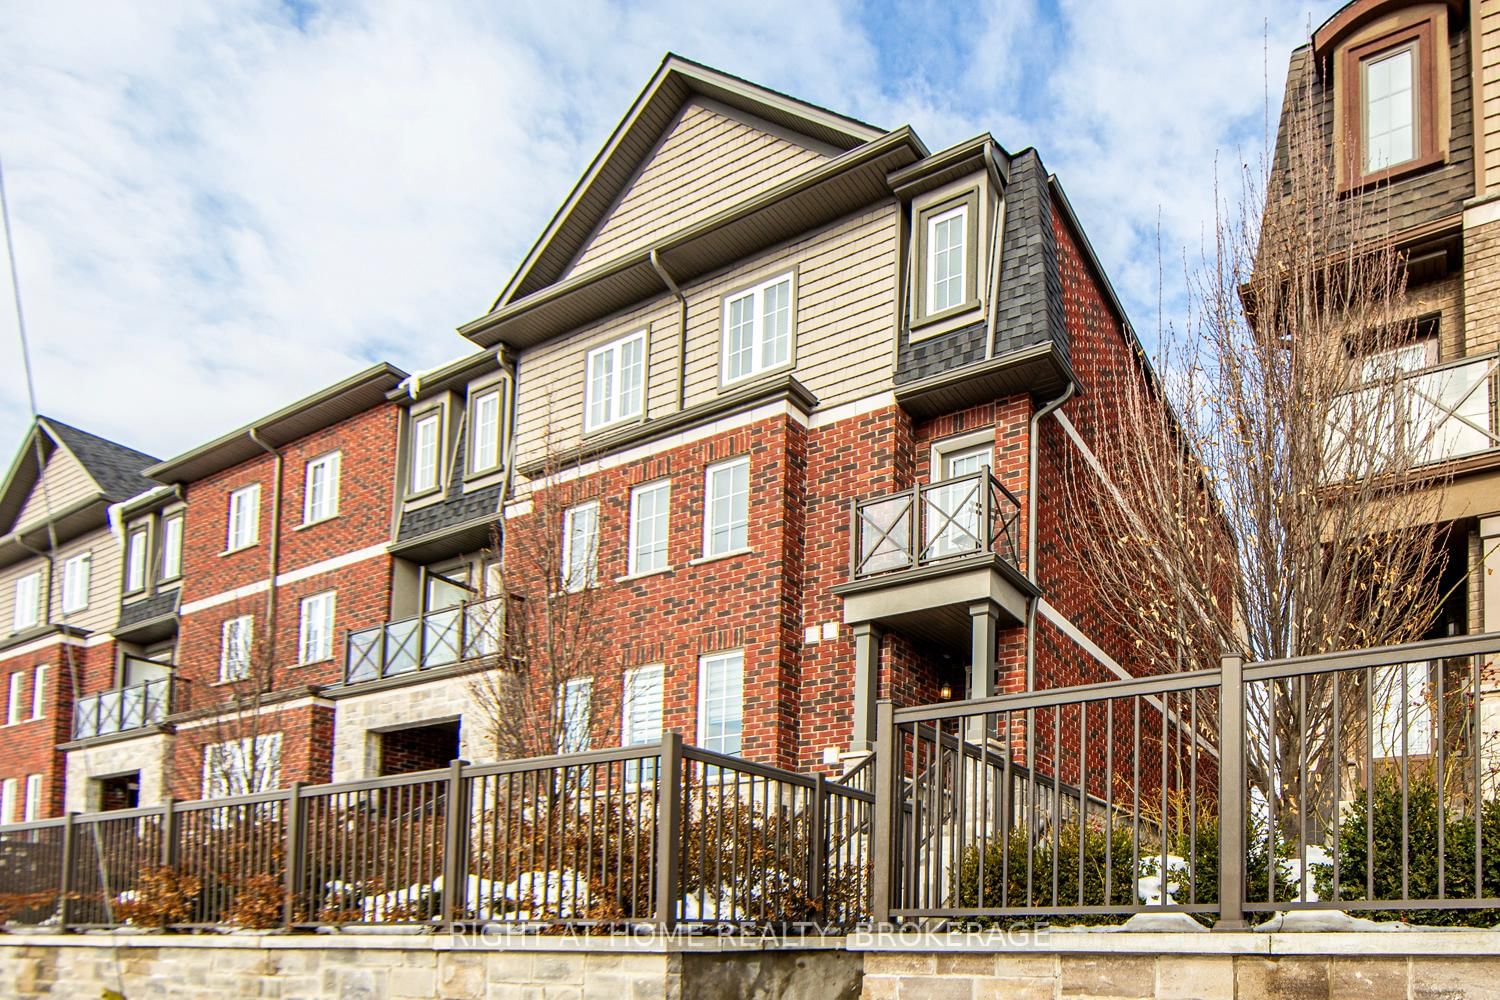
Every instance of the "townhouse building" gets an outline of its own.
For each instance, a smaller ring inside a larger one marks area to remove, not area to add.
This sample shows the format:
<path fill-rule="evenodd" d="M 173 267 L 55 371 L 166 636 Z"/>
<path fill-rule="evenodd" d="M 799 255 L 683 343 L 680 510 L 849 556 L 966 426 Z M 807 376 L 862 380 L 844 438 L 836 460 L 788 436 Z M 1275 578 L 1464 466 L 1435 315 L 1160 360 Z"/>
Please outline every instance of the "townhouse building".
<path fill-rule="evenodd" d="M 1089 572 L 1069 558 L 1062 469 L 1105 433 L 1083 402 L 1103 380 L 1124 377 L 1135 337 L 1061 186 L 1034 149 L 1011 154 L 987 134 L 932 153 L 910 127 L 884 130 L 674 56 L 666 58 L 489 310 L 460 328 L 471 353 L 418 375 L 380 364 L 167 462 L 139 457 L 114 509 L 108 619 L 99 623 L 101 659 L 40 745 L 57 760 L 41 812 L 122 806 L 410 771 L 497 756 L 481 682 L 527 661 L 512 637 L 559 601 L 588 600 L 587 625 L 603 637 L 587 673 L 560 686 L 554 708 L 571 721 L 558 749 L 653 741 L 668 728 L 707 748 L 803 770 L 839 771 L 870 751 L 879 698 L 908 704 L 1131 676 L 1130 648 L 1097 615 Z M 555 546 L 547 571 L 532 573 L 514 557 L 528 538 Z M 31 766 L 0 746 L 0 775 Z"/>
<path fill-rule="evenodd" d="M 0 690 L 4 693 L 0 750 L 0 824 L 55 815 L 64 803 L 65 746 L 71 736 L 75 701 L 86 692 L 115 686 L 120 665 L 116 635 L 122 581 L 128 572 L 117 537 L 119 504 L 152 487 L 141 471 L 156 460 L 148 455 L 44 416 L 36 419 L 0 487 Z M 138 705 L 88 705 L 88 710 L 117 715 L 138 710 Z"/>
<path fill-rule="evenodd" d="M 1340 8 L 1290 58 L 1272 191 L 1284 189 L 1294 162 L 1284 153 L 1304 114 L 1317 120 L 1323 167 L 1331 171 L 1341 197 L 1359 200 L 1368 228 L 1327 249 L 1331 259 L 1373 241 L 1392 240 L 1404 258 L 1407 307 L 1415 328 L 1411 341 L 1368 361 L 1370 370 L 1397 374 L 1410 398 L 1417 437 L 1429 441 L 1428 468 L 1446 484 L 1439 519 L 1450 528 L 1444 593 L 1450 595 L 1433 629 L 1435 636 L 1500 630 L 1500 430 L 1496 422 L 1496 375 L 1500 362 L 1500 90 L 1500 2 L 1431 3 L 1354 0 Z M 1434 722 L 1428 703 L 1429 665 L 1417 664 L 1408 670 L 1414 745 L 1430 745 Z M 1486 732 L 1500 728 L 1500 710 L 1485 700 Z"/>

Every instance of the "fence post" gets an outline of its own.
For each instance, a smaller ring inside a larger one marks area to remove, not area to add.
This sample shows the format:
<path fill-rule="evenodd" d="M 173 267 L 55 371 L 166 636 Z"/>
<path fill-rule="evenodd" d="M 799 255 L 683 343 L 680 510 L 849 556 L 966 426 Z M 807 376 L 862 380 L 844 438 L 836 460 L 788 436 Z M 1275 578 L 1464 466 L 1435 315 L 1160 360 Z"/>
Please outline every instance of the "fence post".
<path fill-rule="evenodd" d="M 294 922 L 295 903 L 300 885 L 302 855 L 304 851 L 304 829 L 302 791 L 305 782 L 293 781 L 289 788 L 285 813 L 286 834 L 285 838 L 283 923 L 289 930 Z"/>
<path fill-rule="evenodd" d="M 826 777 L 821 772 L 815 775 L 808 818 L 808 842 L 809 846 L 807 896 L 814 906 L 821 910 L 825 870 L 828 858 L 827 839 L 825 832 L 828 789 Z"/>
<path fill-rule="evenodd" d="M 162 815 L 159 828 L 160 840 L 160 865 L 170 868 L 176 865 L 178 855 L 177 848 L 177 825 L 178 819 L 175 809 L 175 797 L 169 794 L 164 800 L 162 807 Z"/>
<path fill-rule="evenodd" d="M 661 743 L 660 772 L 657 788 L 655 899 L 656 907 L 655 919 L 659 930 L 664 933 L 672 932 L 677 919 L 677 898 L 679 891 L 683 785 L 682 776 L 682 738 L 679 732 L 664 733 Z"/>
<path fill-rule="evenodd" d="M 1243 673 L 1244 657 L 1232 653 L 1222 656 L 1219 697 L 1219 725 L 1220 739 L 1218 805 L 1220 818 L 1219 839 L 1219 891 L 1220 917 L 1213 927 L 1217 930 L 1245 930 L 1248 926 L 1244 916 L 1245 851 L 1244 781 L 1245 723 Z"/>
<path fill-rule="evenodd" d="M 59 879 L 58 919 L 60 931 L 66 932 L 68 928 L 68 904 L 71 891 L 72 864 L 74 851 L 75 827 L 76 812 L 66 811 L 64 817 L 61 851 L 61 865 Z"/>
<path fill-rule="evenodd" d="M 447 781 L 447 803 L 443 866 L 442 921 L 445 927 L 451 931 L 464 902 L 467 882 L 467 870 L 465 859 L 468 837 L 469 816 L 463 769 L 468 762 L 460 758 L 451 761 Z"/>
<path fill-rule="evenodd" d="M 899 804 L 894 782 L 897 750 L 894 728 L 893 705 L 889 699 L 878 701 L 877 714 L 874 786 L 874 822 L 872 852 L 871 919 L 876 928 L 890 924 L 894 885 L 895 831 L 895 816 Z"/>

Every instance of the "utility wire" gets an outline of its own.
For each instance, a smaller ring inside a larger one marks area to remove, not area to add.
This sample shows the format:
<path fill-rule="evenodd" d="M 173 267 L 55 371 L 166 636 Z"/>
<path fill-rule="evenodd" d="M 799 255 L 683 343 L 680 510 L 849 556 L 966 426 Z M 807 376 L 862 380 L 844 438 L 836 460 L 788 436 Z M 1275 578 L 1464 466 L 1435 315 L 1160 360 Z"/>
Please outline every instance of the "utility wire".
<path fill-rule="evenodd" d="M 54 587 L 58 539 L 45 469 L 46 463 L 40 433 L 40 418 L 24 310 L 7 194 L 4 177 L 3 157 L 0 157 L 0 222 L 3 226 L 23 369 L 33 429 L 33 441 L 38 483 L 41 490 L 48 535 L 45 608 L 50 612 Z M 99 837 L 99 822 L 90 823 L 98 878 L 107 922 L 113 926 L 113 906 L 108 874 Z M 103 1000 L 125 1000 L 123 970 L 117 943 L 111 942 L 111 952 L 119 990 L 103 990 Z M 63 641 L 60 646 L 69 676 L 71 692 L 81 691 L 73 643 Z M 69 613 L 65 603 L 61 606 L 61 624 L 67 627 Z M 57 705 L 61 711 L 61 698 Z"/>

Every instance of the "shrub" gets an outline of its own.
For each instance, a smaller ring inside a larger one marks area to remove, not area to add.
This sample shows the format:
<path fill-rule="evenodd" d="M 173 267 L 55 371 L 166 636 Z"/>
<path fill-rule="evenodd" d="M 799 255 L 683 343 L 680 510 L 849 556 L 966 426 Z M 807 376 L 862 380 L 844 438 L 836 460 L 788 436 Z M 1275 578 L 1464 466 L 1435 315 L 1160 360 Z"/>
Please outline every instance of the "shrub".
<path fill-rule="evenodd" d="M 286 893 L 280 879 L 268 873 L 258 873 L 246 877 L 237 888 L 227 918 L 230 923 L 249 929 L 268 929 L 282 926 Z"/>
<path fill-rule="evenodd" d="M 146 927 L 163 927 L 188 921 L 192 917 L 193 904 L 203 887 L 198 877 L 167 866 L 160 866 L 143 871 L 131 893 L 119 901 L 115 908 L 116 920 Z"/>
<path fill-rule="evenodd" d="M 1408 899 L 1438 899 L 1438 834 L 1440 826 L 1437 785 L 1426 769 L 1409 774 L 1404 809 L 1399 775 L 1389 771 L 1377 776 L 1368 804 L 1364 795 L 1359 795 L 1347 809 L 1331 846 L 1340 859 L 1339 901 L 1385 900 L 1402 898 L 1402 866 L 1406 858 Z M 1475 898 L 1475 821 L 1472 806 L 1455 796 L 1444 802 L 1443 836 L 1444 890 L 1448 898 Z M 1374 919 L 1399 920 L 1430 925 L 1490 927 L 1500 921 L 1500 908 L 1484 909 L 1392 909 L 1361 912 Z M 1500 898 L 1500 865 L 1490 861 L 1500 853 L 1500 799 L 1483 802 L 1480 811 L 1481 849 L 1485 858 L 1479 886 L 1483 897 Z M 1334 899 L 1332 864 L 1310 864 L 1320 898 Z M 1373 876 L 1373 895 L 1366 877 Z M 1403 815 L 1407 834 L 1403 844 Z"/>

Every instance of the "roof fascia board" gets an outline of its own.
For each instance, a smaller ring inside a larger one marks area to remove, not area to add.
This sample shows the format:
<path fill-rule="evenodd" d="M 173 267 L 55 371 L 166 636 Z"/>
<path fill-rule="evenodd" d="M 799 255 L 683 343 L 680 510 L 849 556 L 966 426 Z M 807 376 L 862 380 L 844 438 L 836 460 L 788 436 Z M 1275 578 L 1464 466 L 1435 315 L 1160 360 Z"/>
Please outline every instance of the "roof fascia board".
<path fill-rule="evenodd" d="M 910 126 L 904 126 L 822 165 L 795 176 L 756 196 L 731 206 L 710 217 L 670 235 L 652 247 L 608 262 L 503 306 L 458 328 L 460 334 L 484 346 L 492 346 L 480 338 L 489 330 L 505 321 L 636 267 L 650 267 L 650 252 L 664 253 L 688 243 L 711 231 L 724 227 L 776 203 L 896 150 L 905 144 L 921 158 L 930 154 Z"/>
<path fill-rule="evenodd" d="M 348 393 L 385 381 L 395 384 L 407 377 L 407 373 L 383 361 L 350 377 L 187 452 L 147 468 L 142 475 L 166 483 L 181 482 L 180 472 L 192 465 L 222 455 L 228 447 L 244 439 L 253 432 L 263 432 L 271 426 L 299 415 Z"/>
<path fill-rule="evenodd" d="M 12 496 L 17 489 L 29 489 L 41 479 L 42 466 L 37 464 L 36 436 L 44 433 L 55 449 L 58 443 L 51 432 L 43 430 L 39 419 L 34 421 L 12 462 L 0 487 L 0 510 L 5 516 L 0 528 L 7 532 L 14 527 L 15 518 L 19 515 L 24 502 Z M 28 466 L 33 468 L 31 482 L 22 485 L 21 478 Z M 50 455 L 50 451 L 42 455 L 42 463 Z"/>
<path fill-rule="evenodd" d="M 972 170 L 987 169 L 996 185 L 1002 188 L 1009 183 L 1009 156 L 990 135 L 986 133 L 932 154 L 915 163 L 891 172 L 886 179 L 893 193 L 903 200 L 946 182 L 947 178 L 933 179 L 949 172 L 972 166 Z"/>

